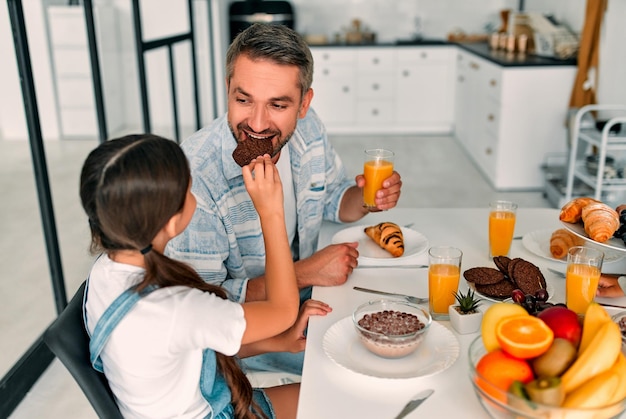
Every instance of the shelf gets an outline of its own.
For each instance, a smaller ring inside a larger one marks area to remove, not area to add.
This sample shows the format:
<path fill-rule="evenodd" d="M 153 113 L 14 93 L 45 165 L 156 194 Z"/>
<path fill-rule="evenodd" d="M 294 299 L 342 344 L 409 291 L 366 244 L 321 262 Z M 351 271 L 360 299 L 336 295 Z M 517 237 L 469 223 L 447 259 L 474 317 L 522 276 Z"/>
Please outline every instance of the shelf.
<path fill-rule="evenodd" d="M 581 129 L 579 132 L 579 139 L 596 146 L 601 148 L 602 140 L 602 132 L 594 128 L 589 128 L 587 129 Z M 626 136 L 622 135 L 617 136 L 613 135 L 607 136 L 607 147 L 613 150 L 626 150 Z"/>
<path fill-rule="evenodd" d="M 585 166 L 584 162 L 577 162 L 575 173 L 575 177 L 591 187 L 595 189 L 597 182 L 597 176 L 590 175 L 587 170 Z M 622 189 L 626 189 L 626 178 L 617 178 L 603 179 L 602 184 L 602 189 L 617 188 Z"/>

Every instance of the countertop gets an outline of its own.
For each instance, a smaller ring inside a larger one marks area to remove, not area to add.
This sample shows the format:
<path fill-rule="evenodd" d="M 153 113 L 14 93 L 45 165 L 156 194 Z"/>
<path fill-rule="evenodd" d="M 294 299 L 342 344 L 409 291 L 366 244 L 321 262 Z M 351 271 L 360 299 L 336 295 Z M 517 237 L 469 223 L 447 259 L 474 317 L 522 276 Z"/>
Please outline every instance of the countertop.
<path fill-rule="evenodd" d="M 487 43 L 482 42 L 472 43 L 458 43 L 437 39 L 425 39 L 416 40 L 398 40 L 394 42 L 385 42 L 354 44 L 338 43 L 334 43 L 315 45 L 311 45 L 312 48 L 319 47 L 378 47 L 437 46 L 457 46 L 503 67 L 522 67 L 555 66 L 575 66 L 577 62 L 576 58 L 568 59 L 564 60 L 538 56 L 530 54 L 508 53 L 500 50 L 496 51 L 490 49 Z"/>

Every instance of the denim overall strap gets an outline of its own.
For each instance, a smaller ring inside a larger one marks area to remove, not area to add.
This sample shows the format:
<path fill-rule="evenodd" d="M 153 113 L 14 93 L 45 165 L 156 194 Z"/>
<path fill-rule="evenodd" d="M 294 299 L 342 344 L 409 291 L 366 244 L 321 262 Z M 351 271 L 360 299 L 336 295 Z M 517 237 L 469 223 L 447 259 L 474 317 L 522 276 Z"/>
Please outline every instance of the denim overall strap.
<path fill-rule="evenodd" d="M 95 326 L 94 331 L 90 339 L 89 347 L 90 351 L 90 358 L 93 368 L 102 373 L 104 373 L 100 354 L 109 338 L 111 333 L 124 316 L 128 313 L 141 298 L 158 288 L 156 285 L 149 285 L 138 293 L 135 286 L 128 289 L 113 301 L 113 302 L 106 310 Z M 87 293 L 85 289 L 85 301 Z"/>
<path fill-rule="evenodd" d="M 216 355 L 215 351 L 207 348 L 203 350 L 202 365 L 200 380 L 200 389 L 203 397 L 211 406 L 212 414 L 207 416 L 207 418 L 218 419 L 234 417 L 234 410 L 231 401 L 232 396 L 230 389 L 225 380 L 223 375 L 218 370 Z"/>

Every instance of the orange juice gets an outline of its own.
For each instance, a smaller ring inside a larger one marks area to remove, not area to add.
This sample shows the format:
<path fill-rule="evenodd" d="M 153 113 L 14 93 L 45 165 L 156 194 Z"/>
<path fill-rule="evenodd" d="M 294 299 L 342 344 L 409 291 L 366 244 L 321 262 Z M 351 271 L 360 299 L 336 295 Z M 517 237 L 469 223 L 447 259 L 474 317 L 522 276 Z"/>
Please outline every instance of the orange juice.
<path fill-rule="evenodd" d="M 584 314 L 588 306 L 593 300 L 597 291 L 600 274 L 599 267 L 580 264 L 569 264 L 566 273 L 566 303 L 568 308 L 579 314 Z"/>
<path fill-rule="evenodd" d="M 489 240 L 491 256 L 504 256 L 508 255 L 514 232 L 516 216 L 514 212 L 508 211 L 491 211 L 489 218 Z"/>
<path fill-rule="evenodd" d="M 369 207 L 375 207 L 375 196 L 377 191 L 382 188 L 383 181 L 391 176 L 393 172 L 393 163 L 386 160 L 371 160 L 364 163 L 364 169 L 365 185 L 363 191 L 364 206 Z"/>
<path fill-rule="evenodd" d="M 454 292 L 456 292 L 458 288 L 460 276 L 460 269 L 458 265 L 444 264 L 435 264 L 430 266 L 428 275 L 429 281 L 429 307 L 431 313 L 448 314 L 448 307 L 455 302 Z"/>

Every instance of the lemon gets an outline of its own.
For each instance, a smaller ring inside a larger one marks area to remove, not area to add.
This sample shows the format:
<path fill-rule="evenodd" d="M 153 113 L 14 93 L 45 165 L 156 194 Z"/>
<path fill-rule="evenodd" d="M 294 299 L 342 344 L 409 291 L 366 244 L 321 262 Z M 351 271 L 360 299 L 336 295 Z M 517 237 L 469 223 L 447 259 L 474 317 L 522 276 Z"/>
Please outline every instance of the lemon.
<path fill-rule="evenodd" d="M 496 335 L 496 326 L 502 319 L 513 316 L 525 314 L 525 315 L 529 315 L 527 311 L 520 305 L 514 303 L 504 302 L 492 304 L 484 313 L 481 325 L 481 331 L 483 343 L 487 351 L 492 351 L 500 347 Z"/>

